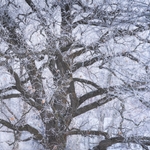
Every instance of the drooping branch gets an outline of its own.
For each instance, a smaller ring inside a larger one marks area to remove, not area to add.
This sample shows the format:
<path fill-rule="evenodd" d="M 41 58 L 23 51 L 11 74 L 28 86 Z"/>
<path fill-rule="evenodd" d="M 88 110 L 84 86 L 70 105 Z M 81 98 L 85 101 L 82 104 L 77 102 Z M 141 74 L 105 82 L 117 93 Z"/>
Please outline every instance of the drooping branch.
<path fill-rule="evenodd" d="M 99 143 L 100 144 L 92 149 L 95 150 L 107 150 L 107 148 L 115 144 L 120 143 L 133 143 L 141 145 L 145 150 L 149 150 L 148 146 L 150 146 L 150 137 L 144 137 L 146 136 L 140 137 L 142 136 L 137 137 L 139 136 L 135 137 L 137 136 L 133 137 L 125 137 L 127 138 L 120 136 L 119 137 L 115 137 L 108 139 L 103 140 Z"/>
<path fill-rule="evenodd" d="M 10 90 L 11 90 L 15 89 L 16 91 L 16 86 L 11 86 L 6 88 L 0 89 L 0 94 L 1 94 Z"/>
<path fill-rule="evenodd" d="M 41 133 L 40 134 L 38 130 L 28 124 L 27 124 L 23 126 L 16 126 L 13 124 L 12 124 L 9 122 L 2 119 L 0 119 L 0 124 L 1 124 L 12 130 L 17 131 L 27 131 L 34 135 L 34 138 L 37 140 L 42 140 L 43 138 L 42 134 Z"/>

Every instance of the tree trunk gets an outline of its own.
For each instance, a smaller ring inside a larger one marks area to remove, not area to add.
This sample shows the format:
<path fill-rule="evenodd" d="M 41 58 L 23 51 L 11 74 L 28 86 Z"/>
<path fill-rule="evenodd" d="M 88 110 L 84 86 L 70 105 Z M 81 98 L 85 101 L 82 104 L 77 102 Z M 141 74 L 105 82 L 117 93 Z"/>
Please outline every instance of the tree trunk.
<path fill-rule="evenodd" d="M 64 150 L 66 146 L 66 135 L 64 133 L 63 124 L 57 123 L 60 121 L 53 119 L 51 120 L 50 121 L 46 123 L 46 137 L 45 146 L 46 150 Z"/>

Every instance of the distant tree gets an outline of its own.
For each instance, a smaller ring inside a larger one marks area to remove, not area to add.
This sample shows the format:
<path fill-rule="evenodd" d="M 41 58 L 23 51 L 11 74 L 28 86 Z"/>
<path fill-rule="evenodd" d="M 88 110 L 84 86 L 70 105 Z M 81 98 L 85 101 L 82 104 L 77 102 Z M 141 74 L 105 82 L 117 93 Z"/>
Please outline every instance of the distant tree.
<path fill-rule="evenodd" d="M 108 147 L 118 143 L 130 143 L 139 144 L 142 148 L 147 150 L 150 145 L 150 128 L 145 126 L 149 123 L 150 116 L 149 112 L 150 106 L 149 98 L 150 86 L 149 70 L 150 62 L 149 44 L 150 14 L 149 3 L 137 1 L 138 0 L 111 1 L 107 0 L 103 1 L 67 0 L 44 1 L 32 0 L 16 1 L 18 0 L 2 0 L 0 6 L 0 33 L 1 47 L 0 56 L 1 76 L 0 103 L 1 107 L 0 132 L 9 132 L 14 134 L 14 142 L 7 145 L 11 146 L 22 141 L 35 140 L 47 150 L 65 150 L 66 144 L 67 136 L 73 135 L 94 136 L 102 137 L 100 143 L 92 149 L 106 150 Z M 96 108 L 101 108 L 109 106 L 120 115 L 120 119 L 116 121 L 117 126 L 112 126 L 114 133 L 110 135 L 108 131 L 95 130 L 83 130 L 80 128 L 72 128 L 71 123 L 74 118 L 84 114 Z M 32 135 L 25 139 L 17 138 L 26 131 Z M 30 124 L 26 117 L 35 114 L 38 118 L 33 117 Z M 112 80 L 106 85 L 109 74 Z M 33 125 L 36 119 L 41 126 L 39 128 L 37 124 Z M 21 108 L 17 115 L 14 108 Z M 136 129 L 139 130 L 140 134 L 135 133 Z M 125 117 L 129 112 L 131 117 Z M 116 102 L 120 107 L 115 107 Z M 131 116 L 136 113 L 138 116 Z M 129 101 L 131 105 L 127 105 Z M 138 115 L 137 109 L 140 113 Z"/>

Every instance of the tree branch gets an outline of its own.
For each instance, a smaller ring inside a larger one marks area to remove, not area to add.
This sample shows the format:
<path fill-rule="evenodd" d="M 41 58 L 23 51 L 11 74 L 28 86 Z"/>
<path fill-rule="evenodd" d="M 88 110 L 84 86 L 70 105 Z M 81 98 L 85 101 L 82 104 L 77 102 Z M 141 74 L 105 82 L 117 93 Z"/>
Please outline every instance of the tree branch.
<path fill-rule="evenodd" d="M 75 51 L 75 52 L 70 54 L 69 57 L 69 58 L 74 59 L 76 57 L 77 57 L 86 52 L 86 50 L 82 44 L 80 47 L 80 44 L 77 48 L 77 46 L 72 48 L 75 48 L 73 49 L 80 48 L 82 49 Z"/>
<path fill-rule="evenodd" d="M 36 12 L 37 17 L 38 17 L 43 25 L 47 24 L 46 23 L 46 20 L 43 16 L 39 10 L 31 0 L 25 0 L 26 2 L 34 12 Z"/>
<path fill-rule="evenodd" d="M 94 97 L 98 95 L 106 94 L 107 93 L 107 89 L 106 88 L 102 89 L 104 88 L 99 88 L 98 90 L 92 91 L 87 93 L 79 98 L 79 105 L 80 105 L 88 99 Z"/>
<path fill-rule="evenodd" d="M 87 60 L 83 62 L 78 62 L 75 64 L 74 65 L 72 71 L 74 72 L 81 67 L 86 67 L 91 65 L 98 61 L 103 60 L 103 61 L 102 65 L 106 64 L 109 60 L 113 59 L 113 58 L 122 56 L 127 57 L 132 60 L 138 62 L 139 62 L 139 59 L 134 56 L 130 53 L 129 52 L 125 52 L 123 53 L 118 53 L 113 56 L 106 56 L 108 57 L 101 55 L 102 56 L 97 56 L 92 58 L 89 60 Z M 90 46 L 87 47 L 90 48 L 92 49 L 95 48 L 95 49 L 98 48 L 98 44 L 96 42 L 96 45 Z"/>
<path fill-rule="evenodd" d="M 14 86 L 7 87 L 3 89 L 0 89 L 0 94 L 8 91 L 14 89 L 16 90 L 17 89 L 16 86 L 12 85 Z"/>
<path fill-rule="evenodd" d="M 37 9 L 33 2 L 30 0 L 25 0 L 27 4 L 31 7 L 31 8 L 35 13 L 37 10 Z"/>
<path fill-rule="evenodd" d="M 12 74 L 16 82 L 16 89 L 22 93 L 23 92 L 25 92 L 22 87 L 21 84 L 21 83 L 20 79 L 18 75 L 8 63 L 7 66 L 7 70 L 10 72 L 11 76 Z"/>
<path fill-rule="evenodd" d="M 139 136 L 124 138 L 126 137 L 119 136 L 121 137 L 113 137 L 109 139 L 102 140 L 99 144 L 99 145 L 93 148 L 93 150 L 107 150 L 108 147 L 114 145 L 112 144 L 123 143 L 133 143 L 141 145 L 145 150 L 149 150 L 150 149 L 146 146 L 150 146 L 150 137 L 144 137 L 146 136 L 140 137 L 142 136 L 137 137 Z"/>
<path fill-rule="evenodd" d="M 39 110 L 41 110 L 43 108 L 42 105 L 38 104 L 38 103 L 33 101 L 32 98 L 33 97 L 29 94 L 28 93 L 23 87 L 21 84 L 21 83 L 20 79 L 18 75 L 9 64 L 7 64 L 7 68 L 8 70 L 14 78 L 16 82 L 16 88 L 21 94 L 22 95 L 18 94 L 19 95 L 15 94 L 10 94 L 2 96 L 3 99 L 12 98 L 18 96 L 16 97 L 21 97 L 26 100 L 24 101 L 26 102 L 31 106 Z M 32 67 L 31 71 L 33 69 Z M 34 84 L 39 84 L 37 83 L 36 83 Z M 33 77 L 35 77 L 34 75 Z M 38 96 L 37 98 L 39 98 Z"/>
<path fill-rule="evenodd" d="M 73 117 L 79 116 L 80 115 L 86 112 L 96 108 L 105 104 L 116 98 L 117 97 L 113 95 L 109 95 L 105 97 L 99 100 L 98 100 L 95 102 L 89 104 L 77 109 L 75 113 L 73 113 Z"/>
<path fill-rule="evenodd" d="M 74 72 L 81 67 L 86 67 L 91 65 L 98 61 L 105 59 L 102 57 L 104 56 L 95 56 L 97 57 L 93 57 L 92 59 L 84 61 L 85 62 L 79 62 L 75 64 L 74 65 L 72 69 L 73 73 Z"/>
<path fill-rule="evenodd" d="M 85 79 L 77 78 L 73 78 L 74 81 L 77 81 L 83 83 L 89 84 L 95 87 L 95 88 L 100 89 L 100 86 L 99 86 L 95 83 L 91 81 Z"/>
<path fill-rule="evenodd" d="M 17 131 L 27 131 L 34 135 L 34 138 L 38 140 L 42 140 L 43 138 L 42 134 L 40 134 L 38 130 L 31 126 L 27 124 L 23 126 L 16 126 L 7 121 L 6 121 L 2 119 L 0 119 L 0 124 L 4 125 L 5 126 L 10 129 Z"/>
<path fill-rule="evenodd" d="M 1 94 L 0 98 L 5 99 L 16 98 L 21 97 L 21 94 L 17 94 L 13 93 L 15 94 L 2 95 Z"/>
<path fill-rule="evenodd" d="M 97 136 L 101 135 L 105 137 L 107 140 L 109 137 L 109 136 L 107 132 L 92 130 L 82 130 L 79 129 L 72 131 L 73 130 L 66 132 L 66 135 L 80 135 L 84 136 L 97 135 Z"/>
<path fill-rule="evenodd" d="M 88 99 L 99 95 L 106 94 L 112 92 L 117 92 L 118 94 L 122 94 L 122 92 L 129 92 L 127 91 L 133 92 L 133 90 L 140 91 L 148 91 L 149 93 L 149 88 L 145 87 L 142 86 L 149 83 L 147 81 L 147 83 L 143 81 L 133 81 L 135 82 L 131 82 L 125 83 L 119 86 L 111 86 L 107 88 L 101 88 L 96 85 L 92 83 L 93 85 L 94 86 L 98 88 L 96 89 L 98 90 L 94 90 L 83 95 L 84 96 L 79 97 L 79 106 Z M 90 80 L 89 84 L 91 82 Z M 84 79 L 83 80 L 84 82 Z"/>

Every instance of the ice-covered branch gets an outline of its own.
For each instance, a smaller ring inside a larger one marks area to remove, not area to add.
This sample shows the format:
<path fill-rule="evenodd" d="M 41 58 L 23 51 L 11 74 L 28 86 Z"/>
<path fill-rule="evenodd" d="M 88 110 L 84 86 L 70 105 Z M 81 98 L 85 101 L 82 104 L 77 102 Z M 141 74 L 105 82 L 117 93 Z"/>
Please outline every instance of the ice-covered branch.
<path fill-rule="evenodd" d="M 13 93 L 15 94 L 11 94 L 1 95 L 0 98 L 3 99 L 8 99 L 13 98 L 17 98 L 21 97 L 21 94 L 17 94 Z"/>
<path fill-rule="evenodd" d="M 27 124 L 23 126 L 16 126 L 13 124 L 12 124 L 9 122 L 2 119 L 0 119 L 0 124 L 1 124 L 12 130 L 17 131 L 27 131 L 34 135 L 33 139 L 34 138 L 37 140 L 42 140 L 43 138 L 42 134 L 41 133 L 40 134 L 38 130 L 28 124 Z"/>
<path fill-rule="evenodd" d="M 97 57 L 93 57 L 92 59 L 84 61 L 85 62 L 79 62 L 75 64 L 74 65 L 72 71 L 74 72 L 81 67 L 86 67 L 91 65 L 98 61 L 103 60 L 103 56 L 95 56 Z"/>
<path fill-rule="evenodd" d="M 85 130 L 75 129 L 77 130 L 72 130 L 65 133 L 68 135 L 80 135 L 84 136 L 97 135 L 97 136 L 101 135 L 104 136 L 107 140 L 109 137 L 109 136 L 107 132 L 92 130 Z"/>
<path fill-rule="evenodd" d="M 79 105 L 80 105 L 88 99 L 94 97 L 98 95 L 106 94 L 107 93 L 107 89 L 106 88 L 102 89 L 104 88 L 100 88 L 96 90 L 94 90 L 85 94 L 79 98 Z"/>
<path fill-rule="evenodd" d="M 113 137 L 109 139 L 102 140 L 99 144 L 99 145 L 93 148 L 92 150 L 107 150 L 108 147 L 118 143 L 133 143 L 141 145 L 145 150 L 149 150 L 148 146 L 150 146 L 150 137 L 141 136 L 129 137 L 124 137 L 120 136 L 118 137 Z"/>
<path fill-rule="evenodd" d="M 107 95 L 107 96 L 96 101 L 92 103 L 86 105 L 77 109 L 75 113 L 72 115 L 75 117 L 87 112 L 88 111 L 94 109 L 107 103 L 115 99 L 117 97 L 113 95 Z"/>
<path fill-rule="evenodd" d="M 78 78 L 73 78 L 73 80 L 78 82 L 85 83 L 91 85 L 96 88 L 99 89 L 100 89 L 100 86 L 99 86 L 95 83 L 89 80 Z"/>

